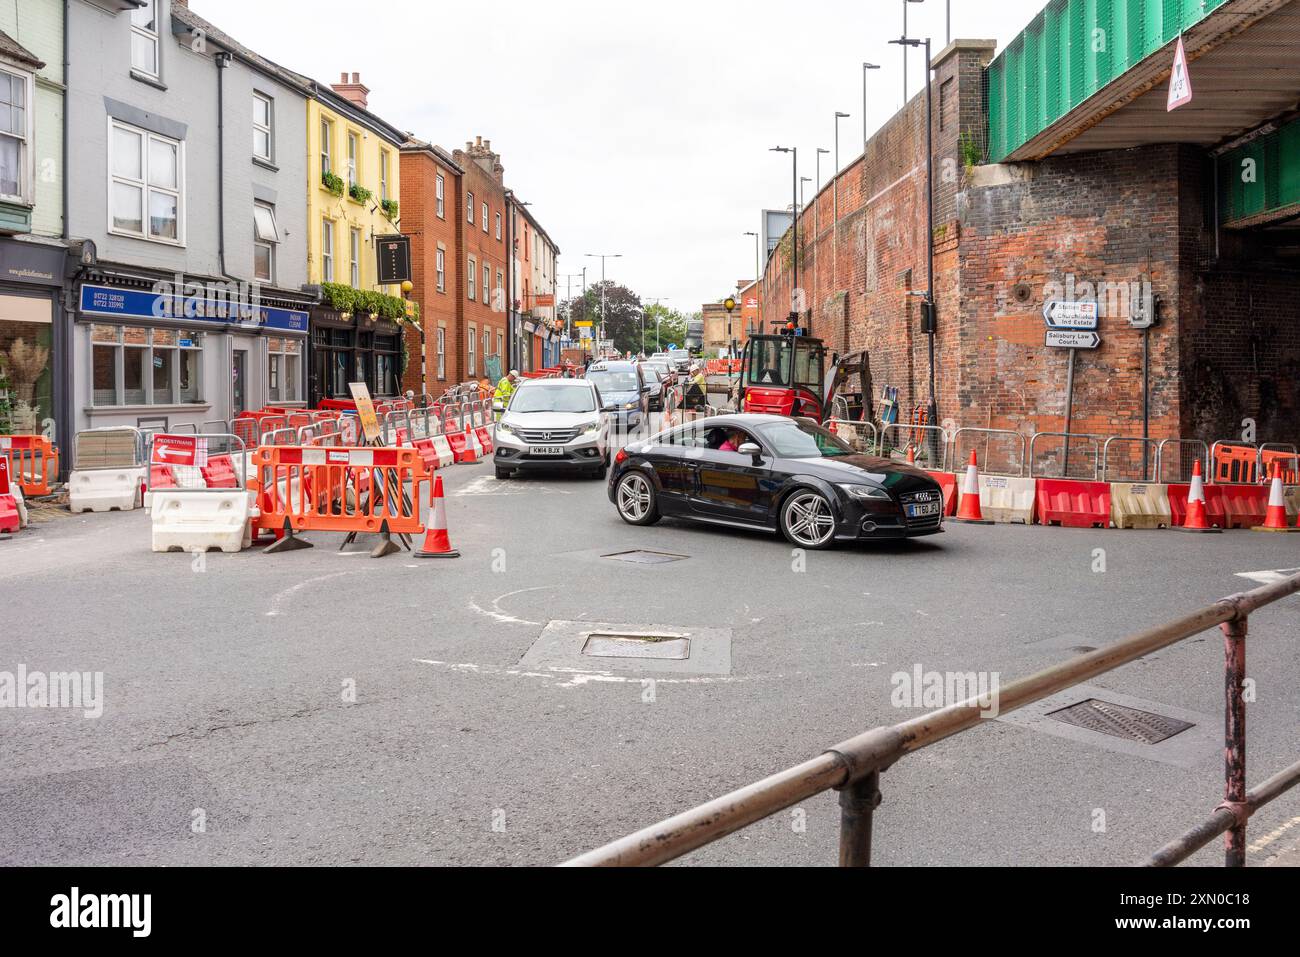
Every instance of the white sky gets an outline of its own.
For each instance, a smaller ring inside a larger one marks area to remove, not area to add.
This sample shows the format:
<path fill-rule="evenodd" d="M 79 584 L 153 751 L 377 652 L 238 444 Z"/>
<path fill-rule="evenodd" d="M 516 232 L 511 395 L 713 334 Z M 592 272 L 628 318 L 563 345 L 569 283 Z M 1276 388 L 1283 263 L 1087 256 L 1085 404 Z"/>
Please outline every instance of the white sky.
<path fill-rule="evenodd" d="M 766 150 L 775 145 L 799 146 L 801 175 L 815 177 L 815 148 L 834 148 L 834 112 L 842 110 L 840 161 L 844 167 L 862 151 L 862 61 L 883 65 L 870 73 L 868 122 L 872 132 L 902 105 L 902 51 L 886 41 L 901 34 L 903 0 L 657 0 L 645 3 L 581 0 L 496 0 L 491 4 L 431 0 L 191 0 L 192 9 L 259 53 L 326 83 L 354 70 L 370 88 L 370 108 L 393 125 L 452 150 L 481 134 L 502 155 L 508 181 L 562 249 L 559 272 L 600 277 L 600 261 L 583 258 L 586 253 L 622 253 L 608 264 L 608 277 L 688 313 L 733 291 L 736 279 L 752 277 L 756 267 L 752 231 L 758 231 L 761 208 L 788 208 L 791 194 L 790 159 Z M 1000 50 L 1045 4 L 1047 0 L 951 0 L 953 37 L 997 39 Z M 944 42 L 944 0 L 909 5 L 909 34 L 932 37 L 936 53 Z M 910 93 L 922 88 L 922 55 L 909 54 Z M 822 181 L 830 175 L 834 155 L 822 157 Z M 794 69 L 785 41 L 797 41 Z"/>

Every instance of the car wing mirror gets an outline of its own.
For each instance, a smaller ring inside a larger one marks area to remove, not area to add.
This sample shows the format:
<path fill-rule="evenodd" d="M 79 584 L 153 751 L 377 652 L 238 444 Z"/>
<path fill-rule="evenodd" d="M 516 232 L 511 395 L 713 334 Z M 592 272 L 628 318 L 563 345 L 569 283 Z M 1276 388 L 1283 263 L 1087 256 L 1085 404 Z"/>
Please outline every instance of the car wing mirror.
<path fill-rule="evenodd" d="M 737 451 L 742 455 L 748 455 L 756 463 L 760 462 L 763 456 L 761 447 L 757 443 L 751 442 L 746 442 L 741 445 Z"/>
<path fill-rule="evenodd" d="M 492 407 L 493 411 L 497 413 L 503 412 L 505 409 L 504 403 L 498 400 L 493 402 Z"/>

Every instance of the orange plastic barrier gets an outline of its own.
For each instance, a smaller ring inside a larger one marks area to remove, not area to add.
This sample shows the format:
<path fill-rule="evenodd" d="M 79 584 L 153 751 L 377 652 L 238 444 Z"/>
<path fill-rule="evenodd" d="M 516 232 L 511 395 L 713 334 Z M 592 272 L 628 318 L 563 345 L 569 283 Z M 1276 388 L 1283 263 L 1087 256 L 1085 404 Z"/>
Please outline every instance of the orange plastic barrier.
<path fill-rule="evenodd" d="M 926 470 L 929 475 L 939 483 L 943 497 L 944 515 L 951 517 L 956 515 L 958 501 L 956 475 L 950 472 L 934 471 Z"/>
<path fill-rule="evenodd" d="M 1280 465 L 1282 480 L 1285 485 L 1300 485 L 1300 464 L 1296 455 L 1290 452 L 1280 451 L 1263 450 L 1261 454 L 1263 462 L 1265 475 L 1272 477 L 1274 464 Z"/>
<path fill-rule="evenodd" d="M 1063 527 L 1080 528 L 1109 527 L 1111 511 L 1110 487 L 1109 483 L 1065 480 L 1038 479 L 1036 491 L 1036 511 L 1038 523 L 1045 525 L 1057 524 Z"/>
<path fill-rule="evenodd" d="M 168 466 L 153 465 L 150 470 L 149 489 L 155 489 L 178 488 L 179 486 L 172 468 Z"/>
<path fill-rule="evenodd" d="M 49 495 L 51 490 L 48 483 L 51 472 L 57 477 L 59 469 L 59 451 L 46 437 L 35 435 L 0 436 L 0 455 L 7 457 L 10 479 L 21 488 L 25 496 Z"/>
<path fill-rule="evenodd" d="M 227 454 L 210 458 L 207 466 L 200 469 L 206 487 L 210 489 L 232 489 L 240 487 L 232 459 Z"/>
<path fill-rule="evenodd" d="M 1224 500 L 1222 494 L 1223 486 L 1206 485 L 1204 489 L 1206 498 L 1206 520 L 1211 527 L 1223 528 L 1228 527 L 1224 507 Z M 1186 523 L 1188 498 L 1190 491 L 1190 484 L 1168 485 L 1168 493 L 1171 512 L 1171 527 L 1182 528 Z"/>
<path fill-rule="evenodd" d="M 286 523 L 293 529 L 379 534 L 386 523 L 388 531 L 397 534 L 418 534 L 424 531 L 419 514 L 421 486 L 430 482 L 430 474 L 416 449 L 342 449 L 290 447 L 260 447 L 253 455 L 257 476 L 254 482 L 262 508 L 256 527 L 265 530 L 284 530 Z M 403 492 L 409 486 L 409 497 Z"/>
<path fill-rule="evenodd" d="M 1215 486 L 1215 493 L 1221 500 L 1225 523 L 1222 528 L 1244 528 L 1248 529 L 1263 525 L 1266 520 L 1269 495 L 1269 486 L 1233 485 Z"/>
<path fill-rule="evenodd" d="M 1258 481 L 1257 462 L 1257 448 L 1245 446 L 1224 446 L 1216 448 L 1213 466 L 1213 476 L 1210 484 L 1224 484 L 1239 483 L 1252 484 Z"/>

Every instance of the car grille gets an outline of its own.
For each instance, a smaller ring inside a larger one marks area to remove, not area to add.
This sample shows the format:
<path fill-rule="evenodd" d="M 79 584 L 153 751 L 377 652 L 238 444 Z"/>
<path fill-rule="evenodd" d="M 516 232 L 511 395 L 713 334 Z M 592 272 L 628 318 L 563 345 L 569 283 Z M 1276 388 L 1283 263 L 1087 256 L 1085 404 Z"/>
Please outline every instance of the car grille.
<path fill-rule="evenodd" d="M 898 497 L 906 512 L 906 506 L 913 504 L 924 504 L 936 502 L 940 504 L 939 514 L 933 516 L 917 517 L 907 517 L 906 521 L 909 528 L 922 529 L 938 527 L 942 521 L 943 501 L 942 492 L 937 489 L 932 491 L 923 491 L 904 494 Z"/>
<path fill-rule="evenodd" d="M 579 434 L 579 429 L 549 430 L 527 429 L 516 429 L 515 434 L 524 442 L 531 444 L 566 444 L 574 440 Z"/>

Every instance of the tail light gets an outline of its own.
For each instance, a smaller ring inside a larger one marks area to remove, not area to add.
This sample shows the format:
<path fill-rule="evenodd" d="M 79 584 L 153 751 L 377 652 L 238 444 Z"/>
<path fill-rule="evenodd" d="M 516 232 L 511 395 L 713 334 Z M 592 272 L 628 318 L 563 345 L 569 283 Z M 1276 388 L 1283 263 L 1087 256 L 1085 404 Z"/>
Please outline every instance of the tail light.
<path fill-rule="evenodd" d="M 620 465 L 628 459 L 628 455 L 626 449 L 620 449 L 616 455 L 614 461 L 616 465 Z"/>

